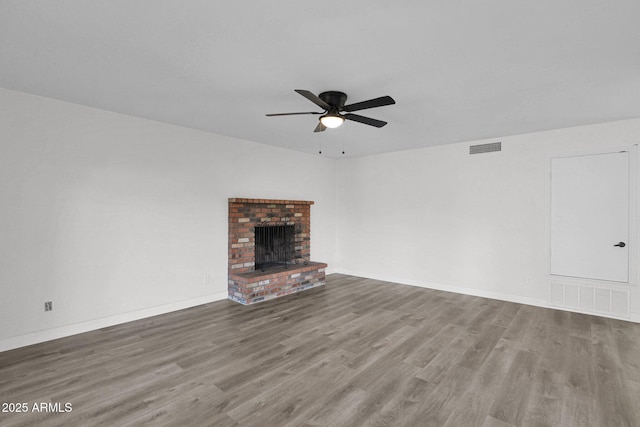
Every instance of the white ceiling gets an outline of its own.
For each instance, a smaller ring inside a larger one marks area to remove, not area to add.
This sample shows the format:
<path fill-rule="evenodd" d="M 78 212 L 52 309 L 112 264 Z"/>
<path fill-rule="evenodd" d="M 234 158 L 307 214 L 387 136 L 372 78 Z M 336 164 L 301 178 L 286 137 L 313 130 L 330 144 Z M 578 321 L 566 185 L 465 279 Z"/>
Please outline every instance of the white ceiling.
<path fill-rule="evenodd" d="M 640 117 L 640 0 L 538 0 L 376 1 L 366 0 L 309 2 L 301 0 L 260 1 L 162 0 L 0 0 L 0 87 L 301 151 L 333 157 L 350 157 Z M 350 103 L 385 95 L 393 96 L 398 104 L 357 113 L 390 122 L 380 129 L 353 122 L 321 133 L 312 133 L 319 116 L 264 117 L 265 113 L 320 110 L 293 89 L 306 89 L 316 93 L 332 89 L 347 92 Z"/>

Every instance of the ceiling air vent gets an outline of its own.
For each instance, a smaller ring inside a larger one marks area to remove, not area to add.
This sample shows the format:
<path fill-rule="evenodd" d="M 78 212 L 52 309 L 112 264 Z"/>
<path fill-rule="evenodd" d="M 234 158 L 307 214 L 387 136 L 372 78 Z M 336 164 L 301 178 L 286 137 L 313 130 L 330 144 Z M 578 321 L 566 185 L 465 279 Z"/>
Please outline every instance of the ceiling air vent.
<path fill-rule="evenodd" d="M 469 149 L 471 155 L 476 154 L 492 152 L 501 151 L 501 142 L 496 142 L 494 143 L 490 143 L 470 146 Z"/>

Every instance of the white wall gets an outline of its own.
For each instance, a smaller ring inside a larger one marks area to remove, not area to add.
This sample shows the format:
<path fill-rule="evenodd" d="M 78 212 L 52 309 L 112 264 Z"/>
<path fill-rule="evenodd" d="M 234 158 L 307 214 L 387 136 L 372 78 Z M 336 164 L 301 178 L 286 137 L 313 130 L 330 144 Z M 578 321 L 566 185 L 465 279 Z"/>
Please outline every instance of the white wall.
<path fill-rule="evenodd" d="M 230 196 L 312 200 L 312 259 L 329 263 L 329 274 L 333 271 L 546 306 L 549 292 L 548 254 L 549 158 L 629 146 L 640 141 L 640 119 L 351 159 L 337 161 L 24 94 L 0 88 L 0 351 L 227 297 L 227 200 Z M 468 156 L 468 145 L 502 140 L 503 152 Z M 640 322 L 640 294 L 638 286 L 630 286 L 632 319 Z M 44 301 L 53 301 L 54 311 L 44 313 Z"/>
<path fill-rule="evenodd" d="M 586 153 L 629 146 L 640 143 L 640 118 L 611 123 L 435 147 L 338 161 L 337 218 L 337 270 L 344 273 L 545 306 L 549 303 L 549 163 L 551 157 Z M 502 152 L 469 155 L 469 145 L 502 141 Z M 631 312 L 636 321 L 640 321 L 640 293 L 637 286 L 626 286 L 631 292 Z"/>
<path fill-rule="evenodd" d="M 227 285 L 227 198 L 238 197 L 315 200 L 312 210 L 312 259 L 329 263 L 329 273 L 335 263 L 335 161 L 314 156 L 29 95 L 0 88 L 0 351 L 7 349 L 224 298 Z M 53 301 L 53 311 L 44 313 L 44 301 Z"/>

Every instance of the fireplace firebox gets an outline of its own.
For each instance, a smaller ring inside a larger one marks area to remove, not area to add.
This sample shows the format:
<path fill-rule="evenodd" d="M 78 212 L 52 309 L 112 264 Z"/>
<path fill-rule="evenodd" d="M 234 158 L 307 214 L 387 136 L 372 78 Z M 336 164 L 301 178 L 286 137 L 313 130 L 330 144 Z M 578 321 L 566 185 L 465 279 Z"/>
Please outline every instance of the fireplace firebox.
<path fill-rule="evenodd" d="M 286 268 L 297 259 L 295 251 L 295 225 L 278 223 L 275 224 L 269 223 L 256 224 L 254 229 L 255 235 L 255 269 L 263 271 L 271 267 L 282 265 Z"/>

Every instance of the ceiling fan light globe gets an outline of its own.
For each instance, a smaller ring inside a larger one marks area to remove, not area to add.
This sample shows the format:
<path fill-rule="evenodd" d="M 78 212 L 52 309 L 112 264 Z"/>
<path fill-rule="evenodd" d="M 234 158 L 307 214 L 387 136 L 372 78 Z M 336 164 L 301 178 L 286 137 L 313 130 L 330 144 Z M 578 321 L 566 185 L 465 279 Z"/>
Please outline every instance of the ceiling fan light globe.
<path fill-rule="evenodd" d="M 344 123 L 344 118 L 340 116 L 336 115 L 330 115 L 328 114 L 321 117 L 320 121 L 325 127 L 330 128 L 336 128 L 340 126 Z"/>

